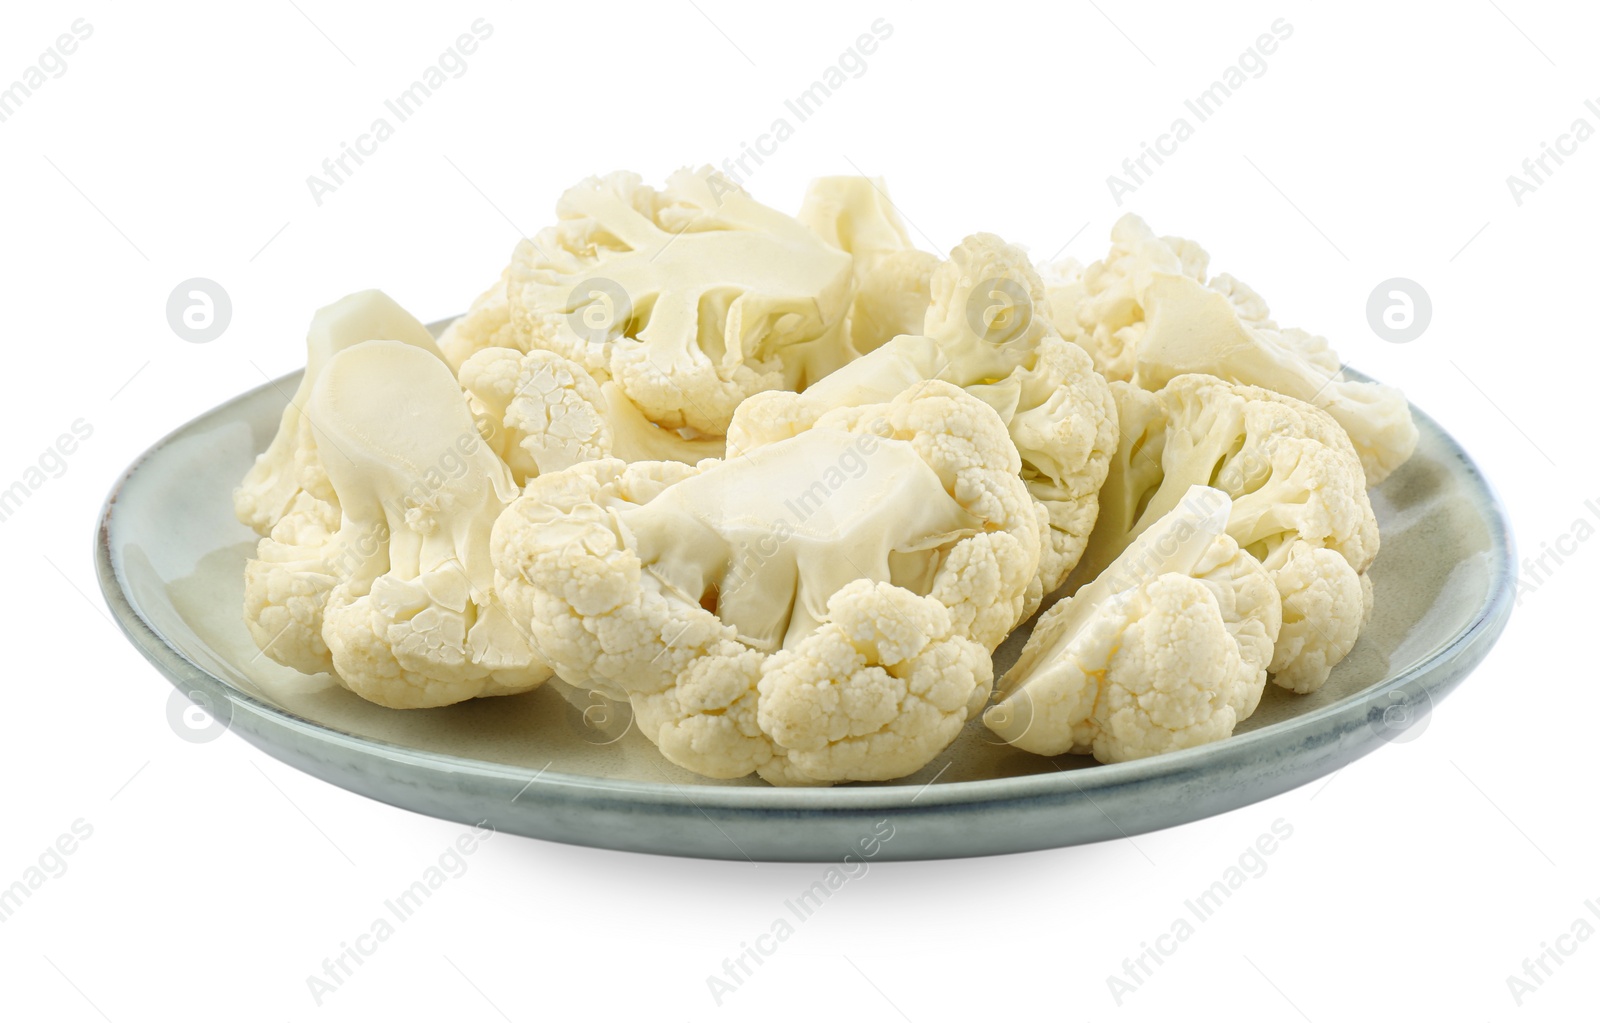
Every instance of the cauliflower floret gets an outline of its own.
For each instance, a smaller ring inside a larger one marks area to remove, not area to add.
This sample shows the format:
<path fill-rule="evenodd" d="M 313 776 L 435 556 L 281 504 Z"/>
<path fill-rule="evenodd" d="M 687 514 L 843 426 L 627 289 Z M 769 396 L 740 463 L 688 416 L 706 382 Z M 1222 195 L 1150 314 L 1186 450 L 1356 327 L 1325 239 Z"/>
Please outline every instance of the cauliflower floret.
<path fill-rule="evenodd" d="M 1265 569 L 1225 533 L 1230 501 L 1218 490 L 1194 486 L 1179 505 L 1155 523 L 1095 580 L 1049 610 L 1038 622 L 1016 664 L 1000 683 L 1001 700 L 984 714 L 985 725 L 1012 745 L 1044 756 L 1088 752 L 1104 763 L 1136 759 L 1224 739 L 1257 708 L 1282 620 L 1278 593 Z"/>
<path fill-rule="evenodd" d="M 1299 694 L 1314 692 L 1327 679 L 1333 667 L 1351 650 L 1371 617 L 1374 605 L 1373 586 L 1369 573 L 1355 575 L 1338 552 L 1296 540 L 1280 558 L 1281 564 L 1272 575 L 1283 605 L 1283 628 L 1269 669 L 1276 684 Z"/>
<path fill-rule="evenodd" d="M 347 550 L 348 536 L 338 543 L 339 513 L 334 504 L 302 491 L 258 546 L 256 555 L 245 564 L 244 620 L 253 640 L 271 659 L 308 675 L 332 671 L 332 660 L 322 636 L 323 614 L 329 593 L 375 548 L 369 542 L 354 550 Z"/>
<path fill-rule="evenodd" d="M 1229 277 L 1224 290 L 1206 287 L 1187 277 L 1158 273 L 1151 275 L 1140 296 L 1148 324 L 1136 351 L 1136 382 L 1148 389 L 1158 389 L 1175 376 L 1201 372 L 1237 383 L 1263 387 L 1308 402 L 1327 412 L 1345 430 L 1361 459 L 1367 484 L 1375 486 L 1412 455 L 1419 439 L 1405 395 L 1393 387 L 1345 379 L 1339 358 L 1323 339 L 1299 330 L 1276 328 L 1259 297 Z"/>
<path fill-rule="evenodd" d="M 1118 440 L 1116 408 L 1109 388 L 1083 350 L 1060 339 L 1047 318 L 1033 312 L 1043 304 L 1043 286 L 1024 253 L 993 235 L 975 235 L 962 242 L 935 274 L 935 299 L 920 335 L 902 335 L 807 389 L 798 401 L 779 394 L 757 395 L 740 407 L 729 429 L 729 457 L 754 444 L 799 433 L 826 410 L 882 401 L 922 381 L 938 379 L 959 385 L 1000 414 L 1021 460 L 1021 477 L 1049 519 L 1048 542 L 1031 604 L 1058 588 L 1081 556 L 1098 512 L 1098 495 Z"/>
<path fill-rule="evenodd" d="M 834 681 L 854 707 L 873 704 L 865 660 L 842 662 L 827 653 L 839 630 L 864 642 L 863 616 L 878 618 L 882 634 L 900 636 L 901 597 L 930 598 L 945 614 L 928 643 L 958 650 L 919 652 L 916 672 L 944 663 L 964 718 L 987 698 L 988 673 L 965 667 L 999 643 L 1016 623 L 1039 556 L 1039 522 L 1019 477 L 1017 457 L 995 412 L 951 385 L 931 381 L 885 404 L 834 410 L 797 435 L 747 448 L 740 459 L 700 463 L 594 461 L 536 478 L 496 524 L 492 540 L 498 587 L 563 678 L 631 699 L 641 731 L 673 762 L 712 777 L 740 777 L 780 759 L 766 774 L 776 783 L 820 783 L 866 776 L 876 770 L 858 746 L 870 731 L 898 736 L 867 743 L 892 772 L 913 772 L 949 741 L 947 721 L 928 716 L 923 700 L 903 700 L 895 720 L 844 731 L 828 740 L 847 744 L 834 756 L 808 733 L 798 758 L 762 727 L 759 708 L 769 697 L 779 709 L 797 699 L 792 687 L 819 684 L 803 661 L 824 660 L 846 673 Z M 859 579 L 874 586 L 850 590 Z"/>
<path fill-rule="evenodd" d="M 599 387 L 582 367 L 556 354 L 536 350 L 526 354 L 514 349 L 496 347 L 479 350 L 459 368 L 458 376 L 473 412 L 492 445 L 520 483 L 541 473 L 566 468 L 579 462 L 609 455 L 613 435 L 601 411 L 604 403 Z"/>
<path fill-rule="evenodd" d="M 508 265 L 497 281 L 475 298 L 466 312 L 450 323 L 438 340 L 439 349 L 452 370 L 459 372 L 462 366 L 471 356 L 484 349 L 502 347 L 517 348 L 517 333 L 510 320 L 508 293 L 510 270 Z"/>
<path fill-rule="evenodd" d="M 1270 571 L 1282 595 L 1286 625 L 1273 666 L 1276 683 L 1299 692 L 1314 691 L 1355 643 L 1361 623 L 1370 612 L 1371 585 L 1361 579 L 1379 553 L 1379 535 L 1359 461 L 1343 430 L 1325 413 L 1291 397 L 1202 375 L 1185 375 L 1152 393 L 1124 383 L 1113 384 L 1123 436 L 1101 494 L 1100 516 L 1078 571 L 1080 578 L 1091 579 L 1152 524 L 1173 509 L 1191 485 L 1213 485 L 1234 499 L 1227 532 Z M 1325 549 L 1332 557 L 1310 554 L 1308 549 Z"/>
<path fill-rule="evenodd" d="M 760 767 L 762 776 L 781 784 L 886 780 L 913 774 L 953 741 L 972 712 L 973 695 L 986 696 L 993 680 L 989 651 L 954 631 L 948 608 L 931 596 L 921 597 L 888 583 L 859 579 L 831 596 L 824 625 L 794 648 L 781 651 L 769 660 L 759 682 L 758 722 L 784 752 Z"/>
<path fill-rule="evenodd" d="M 369 552 L 326 594 L 322 633 L 336 676 L 345 686 L 369 701 L 396 708 L 440 706 L 476 697 L 521 692 L 541 684 L 551 674 L 495 594 L 488 540 L 493 522 L 518 493 L 508 468 L 481 440 L 459 388 L 445 363 L 417 348 L 387 341 L 370 341 L 345 350 L 330 360 L 313 390 L 307 412 L 321 448 L 339 453 L 326 466 L 343 515 L 334 542 Z"/>
<path fill-rule="evenodd" d="M 543 472 L 567 468 L 582 461 L 615 456 L 627 461 L 674 460 L 691 463 L 723 454 L 723 442 L 717 438 L 690 439 L 647 421 L 613 382 L 598 384 L 580 365 L 551 352 L 492 347 L 473 354 L 458 370 L 474 414 L 495 450 L 510 467 L 519 485 Z"/>
<path fill-rule="evenodd" d="M 895 336 L 920 332 L 930 302 L 932 274 L 941 261 L 935 255 L 915 249 L 881 179 L 853 176 L 815 178 L 810 185 L 797 218 L 830 245 L 852 255 L 853 296 L 844 326 L 852 355 L 869 353 Z"/>
<path fill-rule="evenodd" d="M 377 339 L 403 341 L 442 359 L 429 331 L 383 292 L 372 290 L 355 293 L 315 312 L 306 338 L 307 362 L 296 390 L 283 412 L 277 433 L 265 451 L 257 459 L 232 497 L 237 518 L 263 536 L 269 536 L 275 526 L 304 493 L 319 501 L 334 502 L 304 409 L 323 367 L 334 354 L 360 342 Z M 337 515 L 336 503 L 327 514 Z"/>
<path fill-rule="evenodd" d="M 1047 291 L 1049 316 L 1063 337 L 1083 347 L 1092 356 L 1096 369 L 1111 382 L 1132 380 L 1139 341 L 1146 328 L 1147 313 L 1142 301 L 1143 289 L 1152 274 L 1164 272 L 1204 279 L 1207 260 L 1205 252 L 1192 242 L 1183 239 L 1158 237 L 1138 216 L 1126 213 L 1111 228 L 1112 247 L 1105 259 L 1093 263 L 1079 275 L 1058 267 L 1052 275 L 1057 281 Z"/>
<path fill-rule="evenodd" d="M 794 219 L 758 203 L 720 175 L 681 170 L 658 192 L 623 171 L 569 188 L 558 204 L 558 223 L 519 245 L 513 255 L 508 296 L 519 348 L 549 350 L 583 365 L 598 382 L 612 381 L 649 421 L 669 429 L 688 427 L 708 436 L 722 436 L 735 407 L 748 395 L 776 387 L 800 388 L 811 378 L 850 359 L 835 326 L 843 319 L 850 297 L 851 260 Z M 806 344 L 831 333 L 835 353 Z"/>

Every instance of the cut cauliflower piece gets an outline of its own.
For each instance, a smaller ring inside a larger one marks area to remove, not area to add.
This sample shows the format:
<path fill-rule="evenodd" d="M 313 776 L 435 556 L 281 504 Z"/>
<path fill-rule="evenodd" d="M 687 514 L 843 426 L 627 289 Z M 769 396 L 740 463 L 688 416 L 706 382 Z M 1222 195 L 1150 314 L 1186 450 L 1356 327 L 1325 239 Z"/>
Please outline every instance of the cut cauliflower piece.
<path fill-rule="evenodd" d="M 949 384 L 932 381 L 885 404 L 832 410 L 801 434 L 748 447 L 740 458 L 701 463 L 594 461 L 536 478 L 494 526 L 493 543 L 498 587 L 563 678 L 631 699 L 641 731 L 674 763 L 713 777 L 738 777 L 757 770 L 778 784 L 883 779 L 916 770 L 952 738 L 947 714 L 974 714 L 988 695 L 987 654 L 1015 626 L 1039 558 L 1040 528 L 1002 424 L 991 409 Z M 803 723 L 793 716 L 813 696 L 864 712 L 851 727 Z M 900 614 L 938 626 L 917 645 L 904 636 Z M 768 705 L 768 723 L 803 745 L 794 751 L 763 727 L 760 707 Z M 859 657 L 841 659 L 840 636 L 860 642 Z M 825 684 L 837 691 L 833 697 L 801 692 Z M 835 666 L 840 676 L 829 680 L 817 662 Z"/>
<path fill-rule="evenodd" d="M 245 563 L 244 621 L 257 647 L 277 662 L 309 675 L 332 671 L 332 659 L 322 635 L 324 609 L 332 589 L 347 578 L 359 563 L 372 556 L 385 537 L 368 533 L 352 548 L 353 534 L 339 535 L 340 515 L 334 503 L 303 491 L 257 546 L 256 555 Z"/>
<path fill-rule="evenodd" d="M 1022 478 L 1048 517 L 1050 526 L 1034 602 L 1060 586 L 1081 556 L 1098 512 L 1098 495 L 1118 440 L 1116 406 L 1106 383 L 1083 350 L 1060 339 L 1047 318 L 1034 312 L 1044 302 L 1041 282 L 1022 251 L 992 235 L 976 235 L 963 241 L 934 275 L 936 297 L 920 335 L 902 335 L 807 389 L 799 402 L 780 394 L 757 395 L 740 407 L 729 429 L 729 457 L 751 445 L 798 433 L 829 409 L 880 402 L 923 381 L 938 379 L 959 385 L 998 412 L 1020 456 Z"/>
<path fill-rule="evenodd" d="M 1148 389 L 1158 389 L 1175 376 L 1200 372 L 1237 383 L 1263 387 L 1312 404 L 1330 414 L 1349 436 L 1362 462 L 1368 486 L 1378 484 L 1413 454 L 1419 437 L 1407 400 L 1398 389 L 1374 383 L 1346 380 L 1338 357 L 1323 339 L 1298 330 L 1277 328 L 1268 317 L 1265 303 L 1229 277 L 1224 292 L 1183 276 L 1155 272 L 1140 293 L 1147 324 L 1136 351 L 1136 382 Z"/>
<path fill-rule="evenodd" d="M 844 326 L 851 351 L 857 355 L 871 352 L 895 336 L 920 332 L 931 300 L 931 276 L 940 262 L 936 255 L 915 249 L 881 179 L 857 176 L 815 178 L 808 188 L 798 218 L 827 243 L 851 255 L 854 292 Z"/>
<path fill-rule="evenodd" d="M 502 347 L 517 348 L 517 333 L 511 322 L 508 295 L 510 269 L 508 265 L 497 281 L 475 298 L 466 312 L 448 325 L 438 340 L 438 347 L 452 370 L 459 372 L 462 366 L 471 356 L 485 349 Z"/>
<path fill-rule="evenodd" d="M 1137 759 L 1225 739 L 1258 705 L 1282 622 L 1278 592 L 1266 570 L 1225 532 L 1231 506 L 1226 494 L 1198 485 L 1135 540 L 1102 574 L 1041 617 L 1015 665 L 1000 682 L 1000 700 L 983 715 L 985 724 L 1008 743 L 1040 755 L 1091 754 L 1103 764 Z"/>
<path fill-rule="evenodd" d="M 378 339 L 395 340 L 411 345 L 442 359 L 429 330 L 381 291 L 369 290 L 350 295 L 315 312 L 306 339 L 307 359 L 300 383 L 281 416 L 277 432 L 232 496 L 237 519 L 265 537 L 304 493 L 324 502 L 333 500 L 305 411 L 313 388 L 325 364 L 335 353 L 363 341 Z M 337 515 L 336 504 L 329 514 Z"/>
<path fill-rule="evenodd" d="M 1123 436 L 1101 494 L 1099 519 L 1078 572 L 1080 578 L 1091 579 L 1148 528 L 1175 507 L 1192 485 L 1213 485 L 1233 499 L 1227 531 L 1268 569 L 1282 594 L 1285 627 L 1272 666 L 1275 683 L 1298 692 L 1312 692 L 1350 651 L 1371 608 L 1372 586 L 1362 578 L 1378 554 L 1379 536 L 1359 460 L 1342 428 L 1321 409 L 1265 389 L 1234 384 L 1202 374 L 1175 377 L 1159 392 L 1149 392 L 1125 383 L 1113 384 Z"/>
<path fill-rule="evenodd" d="M 888 780 L 916 772 L 953 741 L 973 711 L 974 694 L 987 695 L 993 678 L 989 650 L 956 632 L 949 610 L 932 596 L 920 596 L 889 583 L 858 579 L 839 590 L 829 599 L 824 624 L 793 648 L 780 651 L 767 662 L 759 682 L 758 722 L 784 753 L 761 766 L 762 776 L 779 784 L 807 784 L 836 780 Z"/>
<path fill-rule="evenodd" d="M 459 369 L 459 378 L 482 429 L 520 485 L 541 473 L 566 468 L 581 461 L 614 456 L 627 461 L 674 460 L 692 463 L 724 454 L 721 438 L 691 439 L 647 421 L 613 382 L 598 385 L 582 366 L 554 353 L 536 349 L 526 353 L 511 348 L 493 347 L 477 351 Z"/>
<path fill-rule="evenodd" d="M 1204 279 L 1207 263 L 1205 252 L 1187 239 L 1158 237 L 1142 219 L 1131 213 L 1118 219 L 1111 230 L 1112 246 L 1107 256 L 1078 273 L 1074 263 L 1052 269 L 1053 284 L 1047 290 L 1049 316 L 1062 336 L 1084 348 L 1092 356 L 1096 369 L 1110 381 L 1128 381 L 1134 377 L 1139 340 L 1145 331 L 1147 315 L 1141 298 L 1152 273 L 1170 273 Z"/>
<path fill-rule="evenodd" d="M 518 493 L 508 468 L 481 440 L 457 383 L 444 362 L 414 346 L 371 340 L 341 352 L 329 361 L 313 390 L 307 412 L 321 447 L 334 452 L 326 466 L 343 515 L 335 541 L 349 547 L 364 541 L 372 552 L 327 592 L 322 632 L 337 679 L 362 698 L 392 708 L 436 707 L 476 697 L 521 692 L 539 685 L 551 674 L 496 596 L 488 543 L 493 522 Z"/>
<path fill-rule="evenodd" d="M 513 255 L 508 293 L 511 319 L 521 348 L 552 351 L 584 366 L 598 382 L 612 381 L 647 419 L 667 429 L 690 428 L 705 436 L 722 436 L 736 405 L 750 394 L 776 387 L 798 388 L 848 361 L 852 354 L 837 330 L 851 298 L 851 257 L 823 241 L 797 220 L 760 204 L 719 175 L 681 170 L 659 191 L 642 184 L 637 175 L 620 172 L 571 187 L 558 202 L 558 223 L 519 245 Z M 827 336 L 827 345 L 807 344 Z"/>

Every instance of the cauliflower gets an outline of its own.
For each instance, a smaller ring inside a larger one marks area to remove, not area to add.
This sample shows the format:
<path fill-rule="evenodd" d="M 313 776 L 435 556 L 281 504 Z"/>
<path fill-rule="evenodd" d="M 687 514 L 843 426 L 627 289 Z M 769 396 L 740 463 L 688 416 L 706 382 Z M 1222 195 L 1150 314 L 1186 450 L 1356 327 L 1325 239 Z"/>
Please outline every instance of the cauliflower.
<path fill-rule="evenodd" d="M 1195 485 L 1180 503 L 1151 524 L 1101 575 L 1041 617 L 1015 665 L 1000 682 L 1001 699 L 983 715 L 985 724 L 1008 743 L 1037 754 L 1090 753 L 1103 764 L 1141 758 L 1225 739 L 1258 706 L 1282 620 L 1278 592 L 1266 570 L 1226 533 L 1231 503 L 1222 491 Z"/>
<path fill-rule="evenodd" d="M 565 468 L 585 460 L 615 456 L 625 461 L 674 460 L 691 463 L 723 455 L 723 442 L 717 438 L 688 438 L 647 421 L 613 382 L 598 384 L 581 366 L 557 354 L 536 349 L 526 353 L 512 348 L 490 347 L 474 353 L 459 368 L 459 380 L 468 397 L 474 416 L 520 485 L 541 473 Z"/>
<path fill-rule="evenodd" d="M 1098 495 L 1117 441 L 1116 407 L 1106 383 L 1083 350 L 1060 339 L 1046 317 L 1033 314 L 1043 303 L 1042 285 L 1023 251 L 992 235 L 980 234 L 964 240 L 933 275 L 934 298 L 920 335 L 902 335 L 807 389 L 798 402 L 779 394 L 758 395 L 740 407 L 729 429 L 730 458 L 752 444 L 795 434 L 829 409 L 880 402 L 922 381 L 940 379 L 960 386 L 999 412 L 1020 455 L 1022 478 L 1050 521 L 1047 542 L 1032 603 L 1060 586 L 1080 557 L 1097 515 Z"/>
<path fill-rule="evenodd" d="M 1173 509 L 1192 485 L 1211 485 L 1234 499 L 1226 531 L 1269 570 L 1282 598 L 1284 623 L 1270 669 L 1277 684 L 1303 694 L 1317 689 L 1353 646 L 1372 608 L 1372 587 L 1365 574 L 1379 551 L 1379 536 L 1359 460 L 1343 430 L 1327 414 L 1294 398 L 1201 375 L 1184 375 L 1154 393 L 1121 382 L 1113 384 L 1123 436 L 1101 494 L 1099 519 L 1078 572 L 1090 580 L 1146 529 Z"/>
<path fill-rule="evenodd" d="M 1362 462 L 1368 486 L 1378 484 L 1414 453 L 1419 435 L 1404 395 L 1394 387 L 1345 379 L 1339 358 L 1323 339 L 1298 330 L 1278 328 L 1269 318 L 1264 301 L 1230 277 L 1208 288 L 1188 277 L 1154 272 L 1140 295 L 1148 323 L 1136 352 L 1137 383 L 1155 390 L 1177 375 L 1201 372 L 1237 383 L 1264 387 L 1310 403 L 1326 411 L 1347 432 Z"/>
<path fill-rule="evenodd" d="M 853 298 L 844 324 L 852 354 L 866 354 L 897 335 L 919 333 L 930 303 L 931 277 L 940 260 L 934 255 L 914 249 L 881 179 L 855 176 L 815 178 L 809 186 L 798 219 L 829 244 L 852 255 Z"/>
<path fill-rule="evenodd" d="M 305 410 L 314 386 L 325 364 L 335 353 L 363 341 L 381 339 L 401 341 L 441 358 L 429 331 L 389 297 L 376 289 L 355 293 L 316 311 L 306 339 L 307 361 L 299 385 L 283 412 L 277 433 L 265 451 L 257 459 L 233 495 L 236 518 L 263 536 L 269 536 L 278 522 L 295 507 L 317 519 L 338 518 L 336 510 Z M 326 509 L 309 509 L 306 496 L 331 505 Z"/>
<path fill-rule="evenodd" d="M 488 348 L 517 348 L 517 334 L 511 323 L 508 290 L 510 271 L 509 265 L 497 281 L 474 299 L 467 311 L 448 325 L 438 340 L 439 349 L 452 370 L 459 372 L 463 364 L 475 353 Z"/>
<path fill-rule="evenodd" d="M 513 254 L 508 291 L 511 321 L 521 348 L 548 350 L 580 364 L 599 382 L 612 381 L 649 421 L 668 429 L 689 428 L 703 435 L 722 436 L 737 404 L 750 394 L 776 387 L 798 388 L 848 361 L 852 354 L 836 329 L 850 300 L 851 258 L 790 217 L 762 205 L 720 176 L 681 170 L 658 192 L 625 171 L 569 188 L 558 203 L 558 223 L 519 245 Z"/>
<path fill-rule="evenodd" d="M 748 446 L 739 457 L 701 463 L 594 461 L 536 477 L 496 524 L 492 541 L 497 587 L 562 677 L 631 701 L 640 730 L 673 762 L 711 777 L 739 777 L 756 770 L 778 785 L 886 779 L 915 771 L 937 754 L 986 699 L 991 679 L 988 654 L 1016 624 L 1039 557 L 1039 522 L 1018 474 L 1018 459 L 995 412 L 952 385 L 932 381 L 883 404 L 834 409 L 794 436 Z"/>
<path fill-rule="evenodd" d="M 493 522 L 518 493 L 508 469 L 480 439 L 460 390 L 444 362 L 414 346 L 373 340 L 342 351 L 328 362 L 314 387 L 307 410 L 341 510 L 341 524 L 331 543 L 365 554 L 317 583 L 326 594 L 321 633 L 338 680 L 365 699 L 393 708 L 441 706 L 475 697 L 521 692 L 539 685 L 551 674 L 495 595 L 488 540 Z"/>
<path fill-rule="evenodd" d="M 1207 263 L 1206 253 L 1187 239 L 1157 237 L 1142 219 L 1127 213 L 1112 226 L 1112 247 L 1106 258 L 1079 272 L 1074 263 L 1051 268 L 1052 285 L 1047 290 L 1049 317 L 1062 335 L 1091 353 L 1096 369 L 1110 381 L 1128 381 L 1134 377 L 1139 340 L 1146 329 L 1147 314 L 1143 302 L 1144 287 L 1153 273 L 1179 274 L 1203 281 Z"/>

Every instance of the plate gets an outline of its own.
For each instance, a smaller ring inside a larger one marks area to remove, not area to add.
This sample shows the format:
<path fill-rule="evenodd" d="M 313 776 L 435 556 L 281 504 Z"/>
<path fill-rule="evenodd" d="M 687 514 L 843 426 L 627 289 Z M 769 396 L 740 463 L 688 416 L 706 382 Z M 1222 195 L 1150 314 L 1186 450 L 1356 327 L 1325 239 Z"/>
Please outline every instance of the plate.
<path fill-rule="evenodd" d="M 243 569 L 256 537 L 232 515 L 231 490 L 270 440 L 299 376 L 291 373 L 207 412 L 154 445 L 127 470 L 106 499 L 96 543 L 99 579 L 108 604 L 129 640 L 175 685 L 171 716 L 182 731 L 188 700 L 208 710 L 214 721 L 199 739 L 228 729 L 277 759 L 348 790 L 415 812 L 537 838 L 615 849 L 714 858 L 761 860 L 924 859 L 1018 852 L 1133 836 L 1238 808 L 1309 783 L 1392 740 L 1416 736 L 1436 703 L 1472 672 L 1502 632 L 1512 607 L 1514 554 L 1504 511 L 1477 466 L 1435 422 L 1414 409 L 1422 439 L 1415 457 L 1372 493 L 1384 542 L 1372 572 L 1376 590 L 1375 618 L 1323 690 L 1301 698 L 1269 685 L 1260 708 L 1229 741 L 1140 761 L 1102 767 L 1086 757 L 1040 758 L 1002 744 L 972 721 L 952 747 L 921 772 L 896 783 L 782 790 L 753 779 L 713 782 L 667 764 L 629 722 L 627 707 L 554 681 L 531 693 L 429 710 L 394 711 L 364 702 L 324 675 L 306 676 L 275 664 L 257 651 L 241 620 Z M 996 653 L 997 676 L 1020 652 L 1024 628 Z"/>

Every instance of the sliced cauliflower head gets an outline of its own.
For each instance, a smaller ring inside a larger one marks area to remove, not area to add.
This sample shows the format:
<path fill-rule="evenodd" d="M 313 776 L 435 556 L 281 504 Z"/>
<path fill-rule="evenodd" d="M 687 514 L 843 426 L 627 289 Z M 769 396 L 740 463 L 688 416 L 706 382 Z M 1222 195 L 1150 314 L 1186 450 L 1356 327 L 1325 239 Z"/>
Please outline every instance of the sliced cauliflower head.
<path fill-rule="evenodd" d="M 940 260 L 932 254 L 915 249 L 881 179 L 858 176 L 814 178 L 807 190 L 798 219 L 830 245 L 852 255 L 853 294 L 846 323 L 850 347 L 855 355 L 870 352 L 895 336 L 920 332 L 930 301 L 930 279 Z"/>
<path fill-rule="evenodd" d="M 631 698 L 641 730 L 675 763 L 714 777 L 739 777 L 757 769 L 775 783 L 818 783 L 898 776 L 921 767 L 954 736 L 947 715 L 974 713 L 988 696 L 988 653 L 1015 624 L 1039 555 L 1039 528 L 1001 424 L 992 410 L 950 385 L 933 382 L 885 404 L 834 410 L 799 434 L 749 447 L 740 457 L 698 465 L 604 460 L 537 477 L 494 527 L 494 562 L 502 591 L 562 677 Z M 822 715 L 834 699 L 863 716 L 807 721 L 807 706 Z M 795 751 L 763 726 L 760 707 L 771 705 L 767 723 L 802 745 Z M 931 630 L 912 643 L 900 615 Z M 841 636 L 860 644 L 853 657 L 839 646 Z M 808 691 L 832 686 L 832 697 Z"/>
<path fill-rule="evenodd" d="M 322 633 L 338 680 L 363 698 L 393 708 L 437 707 L 476 697 L 520 692 L 537 686 L 551 674 L 495 594 L 488 542 L 494 521 L 518 493 L 508 468 L 480 438 L 464 397 L 445 363 L 416 347 L 374 340 L 343 351 L 329 362 L 313 390 L 308 409 L 343 516 L 335 541 L 351 547 L 376 532 L 384 542 L 365 541 L 370 554 L 327 594 Z"/>
<path fill-rule="evenodd" d="M 307 362 L 296 391 L 281 415 L 277 433 L 232 494 L 238 520 L 265 537 L 304 493 L 324 502 L 333 499 L 305 410 L 315 383 L 329 359 L 337 352 L 366 340 L 383 339 L 404 342 L 442 359 L 429 330 L 381 291 L 369 290 L 352 294 L 315 312 L 306 338 Z"/>
<path fill-rule="evenodd" d="M 1110 381 L 1133 379 L 1139 342 L 1146 328 L 1147 315 L 1142 299 L 1144 287 L 1153 273 L 1176 274 L 1204 280 L 1208 257 L 1196 244 L 1184 239 L 1158 237 L 1137 215 L 1125 214 L 1111 228 L 1112 246 L 1107 256 L 1079 272 L 1056 272 L 1056 280 L 1047 290 L 1049 316 L 1062 335 L 1090 352 L 1097 369 Z"/>
<path fill-rule="evenodd" d="M 512 322 L 521 348 L 549 350 L 581 364 L 600 382 L 611 381 L 654 424 L 721 437 L 736 405 L 748 395 L 775 387 L 795 388 L 850 358 L 836 327 L 844 318 L 851 291 L 851 259 L 793 218 L 760 204 L 718 174 L 682 170 L 659 192 L 628 172 L 588 180 L 566 191 L 557 206 L 559 222 L 520 244 L 513 255 L 508 294 Z M 807 344 L 828 336 L 828 345 Z"/>
<path fill-rule="evenodd" d="M 583 367 L 560 355 L 538 349 L 525 353 L 513 348 L 490 347 L 473 354 L 459 369 L 459 379 L 481 428 L 520 485 L 541 473 L 566 468 L 581 461 L 614 456 L 627 461 L 674 460 L 692 463 L 724 453 L 720 438 L 688 438 L 647 421 L 612 381 L 599 385 Z"/>
<path fill-rule="evenodd" d="M 1046 317 L 1034 313 L 1043 286 L 1022 251 L 991 235 L 976 235 L 959 245 L 936 275 L 939 297 L 924 323 L 926 334 L 900 336 L 807 389 L 799 402 L 779 394 L 757 395 L 738 410 L 729 431 L 729 453 L 739 453 L 753 442 L 796 434 L 829 409 L 881 402 L 922 381 L 940 379 L 960 386 L 998 412 L 1020 457 L 1022 478 L 1049 518 L 1050 528 L 1040 570 L 1040 596 L 1058 588 L 1081 556 L 1097 515 L 1098 495 L 1118 439 L 1116 407 L 1106 383 L 1083 350 L 1060 339 Z"/>
<path fill-rule="evenodd" d="M 1211 485 L 1233 499 L 1227 526 L 1228 533 L 1268 569 L 1282 594 L 1285 625 L 1272 669 L 1277 683 L 1300 692 L 1314 691 L 1353 646 L 1371 606 L 1371 584 L 1362 579 L 1379 551 L 1379 536 L 1358 458 L 1342 428 L 1323 411 L 1275 392 L 1200 375 L 1184 375 L 1154 393 L 1123 383 L 1113 384 L 1123 436 L 1101 494 L 1099 519 L 1078 572 L 1089 580 L 1154 523 L 1175 507 L 1192 485 Z"/>
<path fill-rule="evenodd" d="M 1155 390 L 1177 375 L 1199 372 L 1238 383 L 1260 386 L 1312 404 L 1328 413 L 1345 430 L 1360 457 L 1368 485 L 1376 485 L 1412 455 L 1419 440 L 1405 395 L 1393 387 L 1345 379 L 1338 357 L 1322 338 L 1273 325 L 1260 298 L 1229 277 L 1221 290 L 1180 275 L 1157 273 L 1149 277 L 1140 297 L 1148 323 L 1136 352 L 1137 380 L 1141 386 Z"/>
<path fill-rule="evenodd" d="M 1266 570 L 1225 532 L 1231 505 L 1226 495 L 1212 488 L 1193 487 L 1181 502 L 1142 533 L 1100 576 L 1041 617 L 1015 665 L 1000 682 L 1001 699 L 983 715 L 986 726 L 1009 743 L 1040 755 L 1091 754 L 1104 764 L 1141 758 L 1225 739 L 1258 705 L 1282 620 L 1278 592 Z"/>

